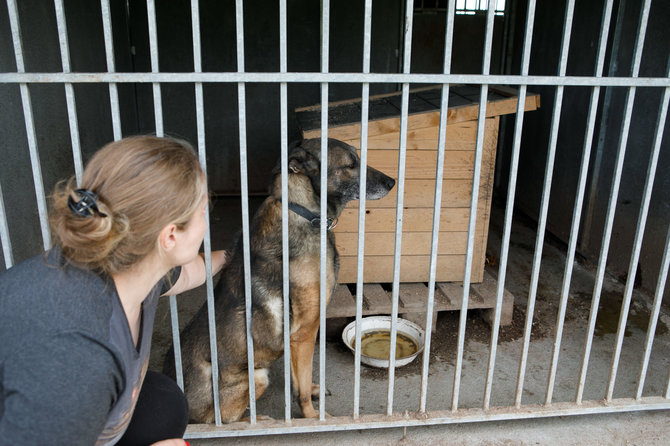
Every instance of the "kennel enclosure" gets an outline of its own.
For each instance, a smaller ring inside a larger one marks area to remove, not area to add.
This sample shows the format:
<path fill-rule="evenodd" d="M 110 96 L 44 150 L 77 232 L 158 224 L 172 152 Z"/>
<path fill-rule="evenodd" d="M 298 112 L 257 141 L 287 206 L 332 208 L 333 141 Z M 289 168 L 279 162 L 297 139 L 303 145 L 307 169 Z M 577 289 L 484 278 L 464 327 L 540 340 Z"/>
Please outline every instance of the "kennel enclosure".
<path fill-rule="evenodd" d="M 398 412 L 394 403 L 399 382 L 391 359 L 384 412 L 361 410 L 361 358 L 353 359 L 353 387 L 346 412 L 326 418 L 328 400 L 322 392 L 318 421 L 293 418 L 288 354 L 284 359 L 284 420 L 258 421 L 250 372 L 250 421 L 233 425 L 189 426 L 188 438 L 239 436 L 409 426 L 670 408 L 668 368 L 661 357 L 662 390 L 643 392 L 654 350 L 666 346 L 653 341 L 662 314 L 668 267 L 668 181 L 655 173 L 668 166 L 666 124 L 670 92 L 666 2 L 660 1 L 545 2 L 507 1 L 500 16 L 491 0 L 484 11 L 456 7 L 462 2 L 357 2 L 357 9 L 345 2 L 221 2 L 216 6 L 203 2 L 85 2 L 57 0 L 50 6 L 8 0 L 0 15 L 0 97 L 2 105 L 3 162 L 0 168 L 0 235 L 4 268 L 50 247 L 46 198 L 57 178 L 79 174 L 87 157 L 106 141 L 134 133 L 186 134 L 196 145 L 212 187 L 224 194 L 240 193 L 243 234 L 248 234 L 249 196 L 260 191 L 275 159 L 286 155 L 289 140 L 298 135 L 294 109 L 320 103 L 319 135 L 336 137 L 336 128 L 329 127 L 329 102 L 361 97 L 359 133 L 348 139 L 360 140 L 361 157 L 368 163 L 374 150 L 371 95 L 399 91 L 399 127 L 397 135 L 397 193 L 394 207 L 392 287 L 389 314 L 396 318 L 401 309 L 399 294 L 405 246 L 403 230 L 413 200 L 424 199 L 429 203 L 431 243 L 426 280 L 425 311 L 430 316 L 435 305 L 442 202 L 449 199 L 441 185 L 452 164 L 443 161 L 450 136 L 450 92 L 462 87 L 474 90 L 477 114 L 468 130 L 474 132 L 473 164 L 461 282 L 460 313 L 449 397 L 427 410 L 429 391 L 439 384 L 429 380 L 430 356 L 424 354 L 418 402 L 411 411 Z M 495 178 L 504 211 L 491 335 L 480 391 L 484 396 L 480 407 L 461 408 L 463 369 L 469 353 L 465 340 L 471 284 L 478 279 L 475 260 L 486 253 L 475 250 L 486 141 L 489 86 L 504 85 L 518 90 L 517 108 L 500 125 Z M 535 246 L 524 303 L 525 323 L 514 379 L 517 388 L 512 401 L 494 405 L 497 351 L 503 347 L 498 338 L 513 215 L 519 209 L 537 221 Z M 561 350 L 570 292 L 577 251 L 595 264 L 594 282 L 574 391 L 575 398 L 555 402 L 555 389 L 561 386 Z M 439 116 L 432 191 L 428 197 L 411 196 L 410 86 L 438 86 Z M 534 363 L 531 335 L 535 307 L 543 293 L 538 287 L 547 230 L 565 243 L 565 265 L 561 287 L 554 293 L 556 313 L 548 362 Z M 616 333 L 612 335 L 605 393 L 584 399 L 593 345 L 603 283 L 610 271 L 623 281 Z M 651 309 L 640 359 L 631 365 L 639 371 L 632 393 L 615 393 L 620 364 L 628 316 L 637 287 L 646 290 Z M 362 261 L 372 239 L 358 231 L 351 279 L 357 281 L 356 318 L 361 318 L 363 283 L 375 269 Z M 524 382 L 529 367 L 546 370 L 547 378 L 542 403 L 525 404 Z M 326 386 L 326 342 L 323 332 L 319 339 L 318 374 L 322 391 Z M 418 37 L 439 28 L 437 53 L 416 51 L 434 44 Z M 536 90 L 542 97 L 542 107 L 526 115 L 523 108 Z M 482 24 L 469 46 L 463 43 L 464 24 Z M 180 323 L 177 298 L 171 298 L 176 342 Z M 367 203 L 360 201 L 356 227 L 365 227 Z M 326 326 L 325 290 L 321 289 L 321 326 Z M 302 38 L 289 23 L 297 18 L 305 29 Z M 356 35 L 346 46 L 332 43 L 332 39 Z M 213 277 L 206 284 L 207 302 L 212 303 Z M 212 241 L 208 233 L 205 243 L 207 263 Z M 288 299 L 285 295 L 284 320 L 288 327 Z M 425 322 L 428 334 L 434 321 L 428 316 Z M 267 69 L 268 53 L 276 57 Z"/>

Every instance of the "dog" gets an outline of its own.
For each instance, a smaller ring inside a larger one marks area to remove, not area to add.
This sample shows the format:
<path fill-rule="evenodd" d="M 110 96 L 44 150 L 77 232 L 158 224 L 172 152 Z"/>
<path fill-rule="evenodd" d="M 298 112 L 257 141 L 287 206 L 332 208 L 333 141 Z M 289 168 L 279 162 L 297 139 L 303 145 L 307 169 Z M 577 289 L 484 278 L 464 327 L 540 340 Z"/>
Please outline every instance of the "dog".
<path fill-rule="evenodd" d="M 312 362 L 320 319 L 320 229 L 321 139 L 308 139 L 290 145 L 288 153 L 289 258 L 290 342 L 291 372 L 293 388 L 297 390 L 302 415 L 307 418 L 319 417 L 312 404 L 312 398 L 319 397 L 319 386 L 312 383 Z M 271 364 L 283 354 L 282 200 L 281 189 L 281 164 L 273 170 L 269 196 L 253 216 L 250 226 L 250 250 L 252 309 L 251 325 L 254 353 L 255 398 L 259 398 L 269 385 L 268 374 Z M 219 379 L 219 391 L 221 418 L 224 423 L 239 421 L 249 404 L 249 389 L 245 309 L 245 292 L 242 239 L 239 232 L 229 253 L 229 261 L 222 272 L 214 293 Z M 190 423 L 214 423 L 214 416 L 207 309 L 205 303 L 181 333 L 184 388 L 190 410 Z M 327 302 L 337 285 L 339 262 L 332 227 L 348 202 L 359 198 L 360 160 L 354 147 L 334 139 L 328 139 L 327 205 L 328 226 L 327 237 Z M 366 199 L 379 199 L 387 195 L 396 181 L 376 169 L 367 166 Z M 174 376 L 174 362 L 168 353 L 164 368 Z"/>

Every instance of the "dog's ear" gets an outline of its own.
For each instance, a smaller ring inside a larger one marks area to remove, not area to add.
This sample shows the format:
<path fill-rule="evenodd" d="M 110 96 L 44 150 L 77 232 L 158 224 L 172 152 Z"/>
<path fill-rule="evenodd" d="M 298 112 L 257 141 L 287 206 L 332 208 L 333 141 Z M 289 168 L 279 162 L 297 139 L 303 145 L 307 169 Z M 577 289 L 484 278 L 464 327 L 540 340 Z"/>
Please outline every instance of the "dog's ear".
<path fill-rule="evenodd" d="M 299 146 L 289 154 L 289 162 L 288 167 L 291 173 L 314 174 L 312 173 L 318 172 L 319 166 L 319 160 L 308 151 Z"/>

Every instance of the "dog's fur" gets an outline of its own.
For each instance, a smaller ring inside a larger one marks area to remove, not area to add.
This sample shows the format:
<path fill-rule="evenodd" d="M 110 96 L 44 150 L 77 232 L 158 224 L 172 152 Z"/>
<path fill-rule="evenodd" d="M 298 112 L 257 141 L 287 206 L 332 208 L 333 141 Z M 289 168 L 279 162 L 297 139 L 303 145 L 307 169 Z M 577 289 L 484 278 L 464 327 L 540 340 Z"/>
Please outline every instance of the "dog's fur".
<path fill-rule="evenodd" d="M 271 194 L 258 209 L 250 224 L 250 249 L 252 308 L 251 332 L 253 337 L 255 368 L 255 397 L 259 398 L 268 387 L 268 371 L 271 364 L 283 354 L 283 303 L 281 166 L 276 166 L 270 188 Z M 320 307 L 320 229 L 290 209 L 289 214 L 290 327 L 291 373 L 293 385 L 299 395 L 299 404 L 304 417 L 318 417 L 311 398 L 319 396 L 319 387 L 312 382 L 312 359 L 319 325 Z M 241 238 L 238 234 L 229 255 L 229 260 L 214 291 L 215 305 L 221 417 L 224 423 L 240 420 L 249 403 L 243 252 Z M 185 392 L 190 408 L 190 422 L 213 423 L 214 416 L 207 309 L 203 306 L 181 334 Z M 288 202 L 301 205 L 319 216 L 320 210 L 320 191 L 321 143 L 319 138 L 292 144 L 288 155 Z M 359 198 L 360 161 L 355 148 L 331 138 L 328 142 L 327 207 L 328 218 L 337 218 L 348 202 Z M 386 196 L 395 184 L 395 180 L 368 166 L 366 199 L 378 199 Z M 327 231 L 327 301 L 336 286 L 339 264 L 334 235 Z M 166 356 L 166 372 L 174 374 L 172 355 Z"/>

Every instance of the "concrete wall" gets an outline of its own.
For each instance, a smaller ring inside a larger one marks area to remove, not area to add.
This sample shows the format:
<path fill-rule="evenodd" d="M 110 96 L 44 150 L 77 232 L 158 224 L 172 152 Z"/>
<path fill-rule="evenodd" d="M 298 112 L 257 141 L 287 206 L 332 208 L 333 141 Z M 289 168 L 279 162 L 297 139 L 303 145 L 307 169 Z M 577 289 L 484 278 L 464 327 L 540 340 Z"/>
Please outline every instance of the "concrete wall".
<path fill-rule="evenodd" d="M 18 85 L 0 84 L 0 177 L 15 263 L 43 250 L 22 105 Z M 63 85 L 46 85 L 42 84 L 29 87 L 35 126 L 36 139 L 45 190 L 50 192 L 57 181 L 68 178 L 74 174 L 73 160 L 64 89 Z M 37 1 L 18 2 L 25 66 L 26 71 L 45 72 L 62 72 L 59 43 L 53 3 Z M 99 3 L 82 0 L 66 1 L 72 70 L 77 71 L 106 71 L 105 54 Z M 106 85 L 75 85 L 76 101 L 83 157 L 87 159 L 102 144 L 113 139 L 108 89 Z M 0 9 L 0 71 L 16 71 L 16 66 L 7 10 L 3 5 Z M 120 85 L 119 92 L 124 134 L 136 133 L 136 114 L 133 86 Z M 126 32 L 115 32 L 116 67 L 120 71 L 132 71 L 129 43 Z M 111 2 L 113 20 L 121 30 L 125 29 L 125 13 L 120 2 Z"/>
<path fill-rule="evenodd" d="M 662 92 L 660 88 L 637 88 L 608 260 L 609 271 L 625 280 L 627 274 Z M 611 88 L 611 104 L 606 109 L 604 103 L 608 89 L 602 88 L 600 94 L 599 113 L 589 169 L 589 188 L 594 185 L 596 194 L 585 202 L 579 245 L 580 254 L 595 262 L 599 256 L 617 149 L 619 145 L 627 88 Z M 564 94 L 547 226 L 552 234 L 567 242 L 569 237 L 585 134 L 591 88 L 567 87 Z M 528 89 L 542 94 L 542 108 L 525 116 L 516 203 L 519 208 L 536 219 L 539 215 L 555 92 L 554 87 L 533 87 Z M 670 166 L 669 138 L 670 129 L 666 126 L 636 284 L 654 291 L 670 218 L 670 180 L 665 173 Z M 564 11 L 563 2 L 543 2 L 536 12 L 530 70 L 531 75 L 557 75 Z M 567 75 L 594 75 L 603 1 L 577 2 L 567 70 Z M 638 27 L 641 2 L 630 1 L 615 2 L 604 74 L 610 76 L 629 76 L 634 45 Z M 644 47 L 640 76 L 664 77 L 667 68 L 670 9 L 666 2 L 653 2 Z M 519 73 L 526 6 L 526 1 L 520 0 L 517 7 L 512 73 Z M 514 121 L 509 118 L 506 129 L 508 137 L 501 149 L 501 185 L 497 195 L 504 198 Z M 618 52 L 613 53 L 613 43 L 619 7 L 624 7 L 620 29 L 620 44 Z M 602 139 L 600 165 L 596 165 L 598 137 Z M 611 62 L 617 67 L 608 73 Z"/>

